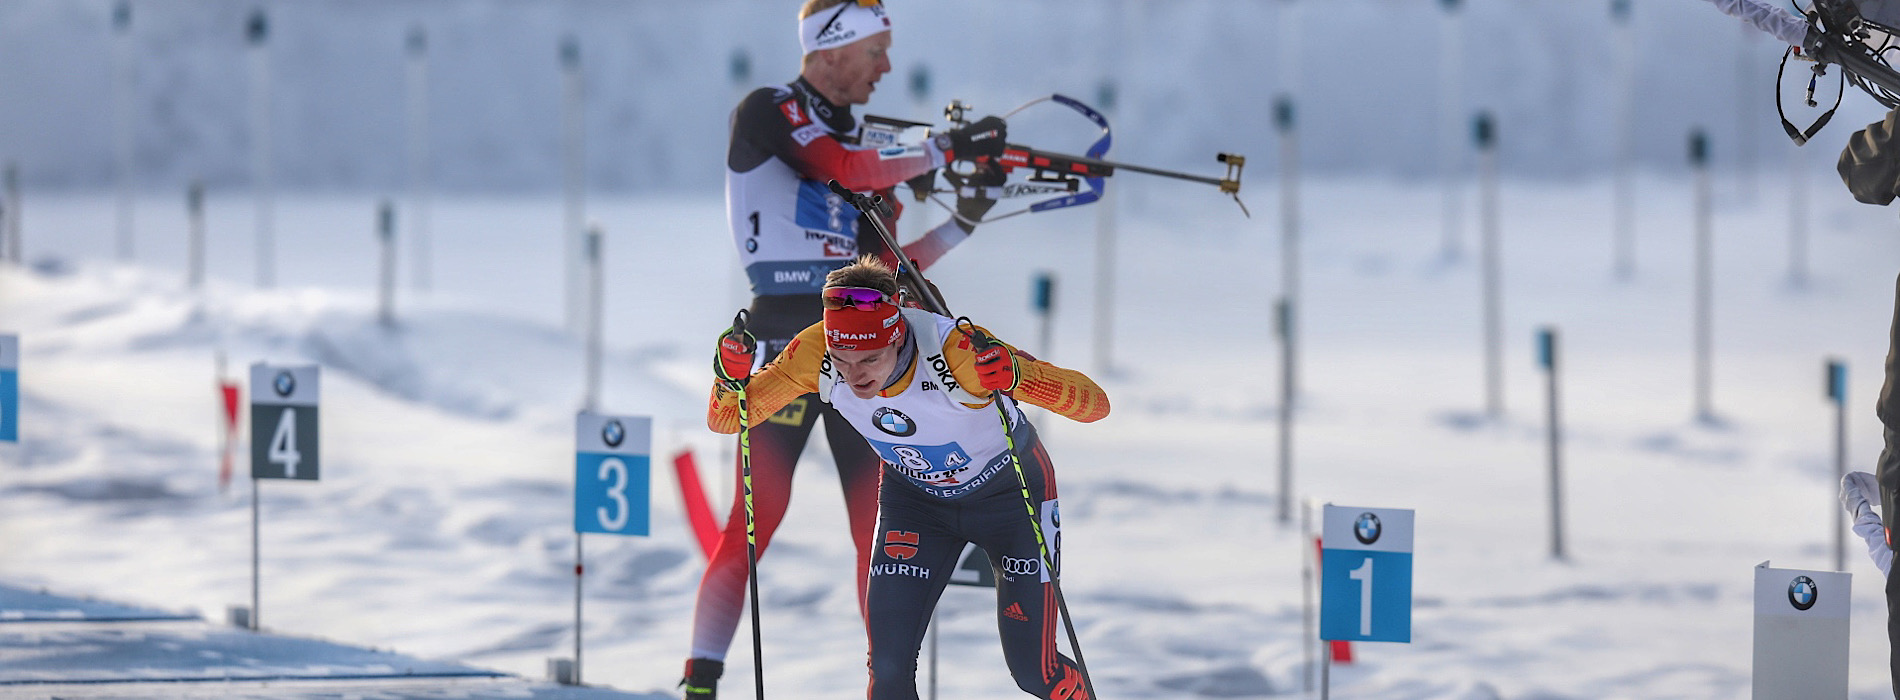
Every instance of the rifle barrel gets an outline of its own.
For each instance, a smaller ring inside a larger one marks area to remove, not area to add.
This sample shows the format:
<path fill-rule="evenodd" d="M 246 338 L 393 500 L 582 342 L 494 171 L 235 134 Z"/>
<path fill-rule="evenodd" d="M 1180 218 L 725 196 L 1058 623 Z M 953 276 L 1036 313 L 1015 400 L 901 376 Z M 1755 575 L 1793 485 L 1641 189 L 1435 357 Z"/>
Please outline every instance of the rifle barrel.
<path fill-rule="evenodd" d="M 1163 169 L 1117 162 L 1094 158 L 1049 152 L 1028 147 L 1011 144 L 1008 149 L 1021 151 L 1032 157 L 1041 157 L 1053 160 L 1067 161 L 1084 165 L 1111 170 L 1119 169 L 1158 176 L 1185 180 L 1220 186 L 1227 182 L 1223 179 Z"/>

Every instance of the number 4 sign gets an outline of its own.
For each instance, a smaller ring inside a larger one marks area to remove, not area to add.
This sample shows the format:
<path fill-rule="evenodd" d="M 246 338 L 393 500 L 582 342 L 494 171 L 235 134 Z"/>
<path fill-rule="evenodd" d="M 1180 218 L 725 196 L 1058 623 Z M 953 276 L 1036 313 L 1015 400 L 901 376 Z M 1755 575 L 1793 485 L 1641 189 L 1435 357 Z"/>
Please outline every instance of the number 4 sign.
<path fill-rule="evenodd" d="M 319 473 L 318 408 L 319 402 L 319 368 L 315 365 L 288 367 L 256 363 L 250 367 L 251 423 L 251 458 L 253 478 L 317 480 Z"/>
<path fill-rule="evenodd" d="M 1324 506 L 1322 540 L 1320 638 L 1326 640 L 1410 642 L 1414 511 L 1407 509 L 1382 509 L 1345 507 L 1330 505 Z"/>
<path fill-rule="evenodd" d="M 649 535 L 649 505 L 651 420 L 647 417 L 627 417 L 582 413 L 577 416 L 576 431 L 575 531 L 644 536 Z"/>

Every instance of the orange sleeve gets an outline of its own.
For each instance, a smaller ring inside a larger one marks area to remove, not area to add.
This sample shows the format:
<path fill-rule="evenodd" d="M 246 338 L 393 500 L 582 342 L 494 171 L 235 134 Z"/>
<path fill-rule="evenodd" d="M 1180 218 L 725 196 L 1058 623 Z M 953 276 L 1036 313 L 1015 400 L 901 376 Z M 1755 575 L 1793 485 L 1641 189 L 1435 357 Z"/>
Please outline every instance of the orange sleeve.
<path fill-rule="evenodd" d="M 825 353 L 821 322 L 800 332 L 774 360 L 752 376 L 747 384 L 748 416 L 751 427 L 757 425 L 802 395 L 816 391 L 819 372 Z M 715 381 L 709 398 L 707 420 L 707 427 L 715 433 L 732 434 L 739 431 L 738 393 Z"/>
<path fill-rule="evenodd" d="M 1005 343 L 1016 356 L 1019 377 L 1017 387 L 1009 393 L 1013 398 L 1038 406 L 1075 421 L 1087 423 L 1102 419 L 1110 413 L 1110 403 L 1105 391 L 1084 373 L 1039 360 Z M 975 353 L 967 336 L 959 331 L 952 333 L 945 343 L 944 351 L 958 384 L 975 396 L 988 398 L 990 391 L 982 387 L 975 366 Z"/>

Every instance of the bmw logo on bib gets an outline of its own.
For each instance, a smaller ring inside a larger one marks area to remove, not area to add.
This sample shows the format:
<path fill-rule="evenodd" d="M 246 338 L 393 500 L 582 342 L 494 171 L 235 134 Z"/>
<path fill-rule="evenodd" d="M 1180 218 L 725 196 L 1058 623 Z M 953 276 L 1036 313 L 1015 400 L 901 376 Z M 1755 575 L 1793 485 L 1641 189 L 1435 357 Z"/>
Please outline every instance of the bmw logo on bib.
<path fill-rule="evenodd" d="M 272 388 L 279 397 L 288 397 L 292 395 L 295 390 L 297 383 L 293 374 L 289 371 L 281 371 L 275 378 L 272 383 Z"/>
<path fill-rule="evenodd" d="M 881 407 L 874 412 L 872 418 L 873 422 L 880 431 L 898 437 L 907 437 L 915 434 L 917 427 L 912 419 L 900 411 L 887 407 Z"/>

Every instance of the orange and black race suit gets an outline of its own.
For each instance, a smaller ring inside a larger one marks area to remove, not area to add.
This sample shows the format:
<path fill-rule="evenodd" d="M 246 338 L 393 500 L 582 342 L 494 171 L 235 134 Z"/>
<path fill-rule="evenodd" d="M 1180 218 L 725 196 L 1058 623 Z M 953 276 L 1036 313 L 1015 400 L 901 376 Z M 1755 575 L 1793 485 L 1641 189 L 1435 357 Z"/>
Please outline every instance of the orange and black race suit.
<path fill-rule="evenodd" d="M 1078 668 L 1056 647 L 1057 608 L 1043 553 L 1059 563 L 1059 512 L 1053 464 L 1015 402 L 1024 401 L 1081 422 L 1097 421 L 1110 411 L 1106 395 L 1085 375 L 1019 354 L 1019 385 L 1002 398 L 980 387 L 969 339 L 946 318 L 906 309 L 907 347 L 900 352 L 899 376 L 885 389 L 866 399 L 822 379 L 827 371 L 821 324 L 806 328 L 778 357 L 750 379 L 747 408 L 754 421 L 797 397 L 830 391 L 828 399 L 884 460 L 884 476 L 879 487 L 876 544 L 869 570 L 870 700 L 915 700 L 917 654 L 931 614 L 966 543 L 975 543 L 989 553 L 998 577 L 997 618 L 1006 661 L 1020 689 L 1038 697 L 1063 700 L 1087 698 Z M 717 432 L 735 432 L 739 424 L 735 394 L 715 385 L 709 404 L 708 426 Z"/>

